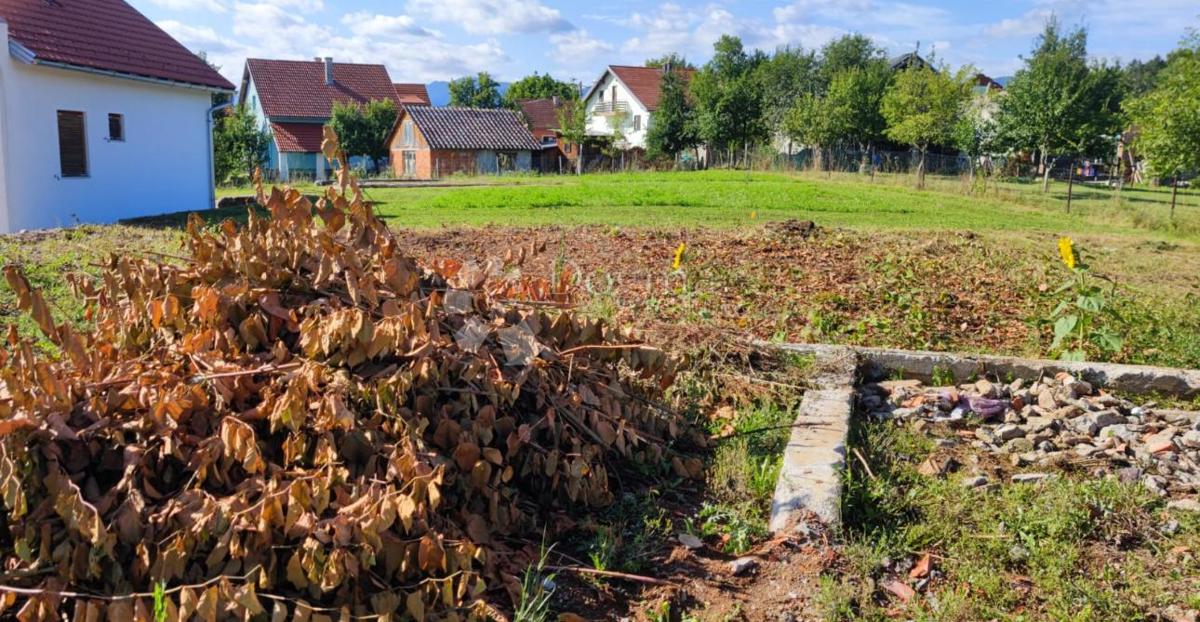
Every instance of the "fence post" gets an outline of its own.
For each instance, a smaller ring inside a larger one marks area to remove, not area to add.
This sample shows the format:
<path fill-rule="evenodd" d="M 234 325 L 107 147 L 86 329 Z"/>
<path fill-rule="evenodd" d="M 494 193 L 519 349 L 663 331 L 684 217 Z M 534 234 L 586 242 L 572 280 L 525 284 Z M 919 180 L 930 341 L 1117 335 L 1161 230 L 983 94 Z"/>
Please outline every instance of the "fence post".
<path fill-rule="evenodd" d="M 1075 160 L 1072 160 L 1070 164 L 1069 176 L 1068 191 L 1066 209 L 1066 213 L 1070 214 L 1073 195 L 1073 184 L 1075 165 Z"/>

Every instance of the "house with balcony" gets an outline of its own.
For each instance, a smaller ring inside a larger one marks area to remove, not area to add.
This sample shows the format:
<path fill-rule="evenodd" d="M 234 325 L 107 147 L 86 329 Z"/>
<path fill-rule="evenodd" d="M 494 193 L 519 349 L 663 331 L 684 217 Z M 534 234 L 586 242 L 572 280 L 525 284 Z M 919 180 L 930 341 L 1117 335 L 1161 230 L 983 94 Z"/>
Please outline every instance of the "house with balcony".
<path fill-rule="evenodd" d="M 645 150 L 647 132 L 660 99 L 662 78 L 665 72 L 673 70 L 668 66 L 661 68 L 633 66 L 609 65 L 586 95 L 584 105 L 587 117 L 586 130 L 590 136 L 597 138 L 613 137 L 615 146 L 623 150 Z M 691 77 L 693 70 L 675 69 L 688 81 Z"/>

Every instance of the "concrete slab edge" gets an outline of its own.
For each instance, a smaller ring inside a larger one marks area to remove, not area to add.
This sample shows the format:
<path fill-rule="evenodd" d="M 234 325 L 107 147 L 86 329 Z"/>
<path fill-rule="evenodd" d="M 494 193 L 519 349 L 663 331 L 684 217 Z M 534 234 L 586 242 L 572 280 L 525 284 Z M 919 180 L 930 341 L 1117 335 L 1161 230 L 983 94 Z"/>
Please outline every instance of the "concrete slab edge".
<path fill-rule="evenodd" d="M 859 358 L 849 349 L 835 348 L 818 355 L 811 381 L 814 388 L 805 392 L 784 453 L 782 464 L 773 499 L 769 526 L 772 532 L 779 533 L 793 528 L 801 517 L 810 512 L 827 525 L 836 525 L 840 520 L 840 509 L 842 476 L 847 454 L 846 444 L 853 404 L 855 377 Z"/>
<path fill-rule="evenodd" d="M 851 347 L 860 360 L 859 374 L 865 380 L 879 380 L 898 375 L 930 382 L 936 373 L 952 373 L 956 382 L 963 382 L 985 375 L 993 375 L 1004 381 L 1007 377 L 1032 379 L 1044 373 L 1049 375 L 1065 371 L 1096 386 L 1131 394 L 1149 394 L 1156 393 L 1188 399 L 1200 396 L 1200 370 L 1089 362 L 1078 362 L 983 355 L 900 350 L 880 348 Z M 845 352 L 846 347 L 820 344 L 773 343 L 759 342 L 759 346 L 821 357 L 838 355 Z"/>

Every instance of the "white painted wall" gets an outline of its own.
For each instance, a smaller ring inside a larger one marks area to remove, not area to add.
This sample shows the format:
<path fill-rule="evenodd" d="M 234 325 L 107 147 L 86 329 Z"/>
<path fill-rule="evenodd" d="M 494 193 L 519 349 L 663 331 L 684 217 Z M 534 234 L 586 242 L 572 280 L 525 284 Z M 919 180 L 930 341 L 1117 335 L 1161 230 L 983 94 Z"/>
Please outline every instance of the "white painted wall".
<path fill-rule="evenodd" d="M 7 182 L 7 142 L 4 138 L 7 134 L 6 124 L 7 118 L 6 107 L 3 103 L 6 99 L 6 82 L 4 72 L 0 70 L 0 233 L 9 231 L 7 223 L 8 219 L 8 200 L 9 186 Z M 0 54 L 8 56 L 8 26 L 5 20 L 0 16 Z"/>
<path fill-rule="evenodd" d="M 211 91 L 26 64 L 9 55 L 7 43 L 0 50 L 0 82 L 3 86 L 0 138 L 7 153 L 4 182 L 8 200 L 0 219 L 0 232 L 71 225 L 77 222 L 107 223 L 130 217 L 209 208 L 210 182 L 207 111 L 211 105 Z M 85 178 L 61 178 L 57 126 L 57 110 L 84 111 L 89 176 Z M 124 114 L 125 142 L 108 142 L 108 113 Z"/>
<path fill-rule="evenodd" d="M 595 114 L 594 110 L 600 102 L 600 93 L 604 92 L 604 103 L 612 102 L 614 84 L 617 90 L 617 101 L 628 103 L 629 112 L 620 128 L 631 148 L 645 148 L 647 130 L 649 126 L 651 114 L 645 108 L 616 77 L 611 71 L 606 71 L 597 88 L 593 89 L 585 102 L 585 109 L 587 113 L 587 123 L 586 130 L 589 135 L 602 136 L 611 136 L 613 128 L 609 117 Z M 640 116 L 641 121 L 640 130 L 634 131 L 634 115 Z"/>

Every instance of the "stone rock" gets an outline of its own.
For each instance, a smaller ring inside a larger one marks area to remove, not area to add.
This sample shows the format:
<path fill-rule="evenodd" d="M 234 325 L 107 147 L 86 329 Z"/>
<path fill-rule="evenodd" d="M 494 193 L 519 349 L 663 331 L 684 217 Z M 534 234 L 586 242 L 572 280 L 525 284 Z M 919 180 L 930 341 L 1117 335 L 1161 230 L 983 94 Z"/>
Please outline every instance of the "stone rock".
<path fill-rule="evenodd" d="M 1001 441 L 1007 441 L 1025 436 L 1026 432 L 1020 426 L 1013 424 L 1005 424 L 995 430 L 995 438 Z"/>
<path fill-rule="evenodd" d="M 752 557 L 741 557 L 730 562 L 729 565 L 731 573 L 735 576 L 740 576 L 748 573 L 754 570 L 758 565 L 758 561 Z"/>
<path fill-rule="evenodd" d="M 1091 395 L 1093 391 L 1093 388 L 1091 384 L 1082 380 L 1076 380 L 1066 384 L 1065 387 L 1076 397 L 1082 397 Z"/>
<path fill-rule="evenodd" d="M 964 487 L 971 488 L 979 488 L 987 485 L 988 481 L 987 477 L 980 475 L 978 476 L 964 478 L 961 483 Z"/>
<path fill-rule="evenodd" d="M 1025 424 L 1026 429 L 1031 433 L 1038 433 L 1053 428 L 1056 424 L 1056 419 L 1049 417 L 1034 416 L 1032 417 L 1027 417 Z"/>
<path fill-rule="evenodd" d="M 1200 449 L 1200 430 L 1189 430 L 1183 434 L 1181 438 L 1181 442 L 1184 447 L 1191 449 Z"/>
<path fill-rule="evenodd" d="M 689 549 L 693 550 L 702 548 L 704 545 L 702 540 L 694 535 L 687 533 L 679 533 L 677 538 L 682 545 Z"/>
<path fill-rule="evenodd" d="M 1058 408 L 1058 404 L 1054 397 L 1053 392 L 1049 390 L 1043 389 L 1037 394 L 1038 405 L 1045 410 L 1052 411 Z"/>
<path fill-rule="evenodd" d="M 1190 512 L 1200 512 L 1200 501 L 1193 499 L 1176 499 L 1168 502 L 1167 507 L 1169 509 Z"/>
<path fill-rule="evenodd" d="M 981 379 L 974 384 L 974 390 L 980 395 L 985 398 L 994 399 L 998 397 L 999 391 L 997 387 L 993 383 L 986 379 Z"/>
<path fill-rule="evenodd" d="M 1118 480 L 1128 484 L 1136 482 L 1142 477 L 1142 470 L 1137 467 L 1128 467 L 1120 469 L 1117 473 Z"/>
<path fill-rule="evenodd" d="M 1026 453 L 1033 452 L 1034 448 L 1034 444 L 1029 438 L 1019 437 L 1011 440 L 1003 446 L 1003 451 L 1010 453 Z"/>
<path fill-rule="evenodd" d="M 1053 474 L 1047 473 L 1020 473 L 1012 476 L 1012 483 L 1036 483 L 1045 481 L 1054 478 Z"/>

